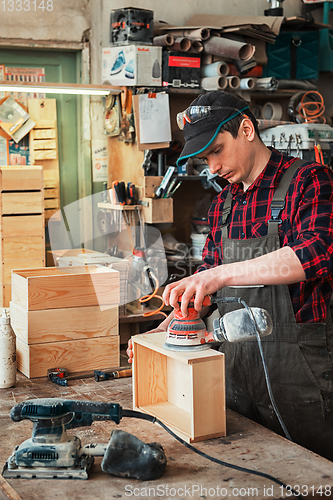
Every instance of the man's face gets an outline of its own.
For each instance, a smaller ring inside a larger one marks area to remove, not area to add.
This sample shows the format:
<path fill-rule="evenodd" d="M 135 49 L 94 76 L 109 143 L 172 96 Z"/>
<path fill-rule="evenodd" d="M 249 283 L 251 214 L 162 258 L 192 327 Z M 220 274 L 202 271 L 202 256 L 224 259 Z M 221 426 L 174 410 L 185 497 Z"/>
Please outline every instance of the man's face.
<path fill-rule="evenodd" d="M 231 183 L 247 182 L 251 174 L 253 165 L 253 154 L 251 145 L 243 129 L 243 125 L 241 124 L 237 137 L 235 138 L 228 132 L 219 133 L 211 145 L 202 153 L 198 155 L 198 158 L 203 159 L 207 164 L 211 173 L 215 174 Z"/>

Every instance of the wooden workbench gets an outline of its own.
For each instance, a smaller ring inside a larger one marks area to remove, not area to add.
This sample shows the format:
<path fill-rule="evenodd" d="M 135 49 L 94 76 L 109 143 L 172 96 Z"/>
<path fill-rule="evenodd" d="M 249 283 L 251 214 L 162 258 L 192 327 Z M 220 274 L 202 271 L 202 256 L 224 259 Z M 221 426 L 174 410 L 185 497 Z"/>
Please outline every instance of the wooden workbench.
<path fill-rule="evenodd" d="M 122 418 L 118 428 L 131 433 L 146 442 L 156 441 L 162 444 L 168 459 L 166 471 L 159 480 L 147 482 L 110 476 L 100 470 L 101 458 L 96 458 L 88 480 L 75 480 L 5 479 L 0 476 L 0 500 L 111 500 L 115 498 L 208 498 L 240 497 L 261 499 L 278 498 L 294 498 L 285 489 L 268 479 L 228 468 L 212 462 L 198 455 L 177 441 L 159 425 L 136 419 Z M 301 486 L 303 492 L 316 493 L 315 498 L 326 499 L 333 488 L 333 463 L 322 458 L 299 446 L 292 443 L 257 424 L 233 412 L 227 411 L 227 436 L 198 443 L 194 447 L 221 460 L 275 476 L 287 484 Z M 68 381 L 68 387 L 55 385 L 46 378 L 29 379 L 18 373 L 16 387 L 8 389 L 0 389 L 0 465 L 1 469 L 16 446 L 31 436 L 32 424 L 29 420 L 13 423 L 8 416 L 12 406 L 27 399 L 47 397 L 119 403 L 124 409 L 132 409 L 132 378 L 95 382 L 94 377 Z M 77 428 L 69 431 L 80 438 L 83 445 L 94 442 L 108 442 L 111 430 L 117 425 L 112 422 L 94 422 L 91 427 Z"/>

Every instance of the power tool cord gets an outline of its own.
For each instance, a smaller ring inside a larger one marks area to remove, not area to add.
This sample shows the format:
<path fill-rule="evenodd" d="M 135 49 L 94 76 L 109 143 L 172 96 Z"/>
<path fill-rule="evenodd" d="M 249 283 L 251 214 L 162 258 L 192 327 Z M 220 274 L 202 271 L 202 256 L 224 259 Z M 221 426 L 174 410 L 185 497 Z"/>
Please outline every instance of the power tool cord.
<path fill-rule="evenodd" d="M 266 478 L 286 488 L 288 492 L 292 492 L 293 495 L 299 499 L 304 500 L 304 497 L 303 497 L 289 486 L 282 481 L 275 477 L 271 475 L 255 470 L 239 466 L 226 462 L 222 461 L 203 452 L 194 447 L 188 443 L 178 436 L 172 431 L 162 422 L 155 417 L 133 410 L 128 410 L 122 409 L 123 417 L 127 417 L 138 418 L 142 419 L 147 420 L 153 423 L 157 423 L 169 433 L 173 437 L 182 444 L 194 452 L 203 457 L 213 462 L 218 464 L 232 469 Z"/>

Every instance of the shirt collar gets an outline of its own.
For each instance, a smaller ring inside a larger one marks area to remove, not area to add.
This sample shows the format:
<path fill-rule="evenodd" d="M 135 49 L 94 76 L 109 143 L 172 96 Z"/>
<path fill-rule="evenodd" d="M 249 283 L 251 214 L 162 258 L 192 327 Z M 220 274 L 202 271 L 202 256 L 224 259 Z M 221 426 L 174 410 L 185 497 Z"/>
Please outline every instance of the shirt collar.
<path fill-rule="evenodd" d="M 247 191 L 249 191 L 255 187 L 267 188 L 271 189 L 277 187 L 277 175 L 283 162 L 283 155 L 278 151 L 271 147 L 267 147 L 271 151 L 271 155 L 269 160 L 265 167 L 259 175 L 248 189 Z M 239 191 L 243 191 L 242 185 L 237 183 L 231 185 L 230 190 L 232 195 L 236 195 Z"/>

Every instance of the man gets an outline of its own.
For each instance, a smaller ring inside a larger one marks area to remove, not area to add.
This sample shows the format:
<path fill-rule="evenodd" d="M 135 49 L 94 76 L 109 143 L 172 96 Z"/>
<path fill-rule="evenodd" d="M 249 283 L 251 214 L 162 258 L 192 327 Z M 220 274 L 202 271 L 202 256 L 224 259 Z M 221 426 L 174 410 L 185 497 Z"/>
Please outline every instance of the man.
<path fill-rule="evenodd" d="M 329 307 L 333 286 L 333 175 L 330 169 L 318 164 L 283 156 L 272 148 L 267 148 L 260 139 L 256 122 L 245 101 L 225 92 L 215 91 L 199 96 L 179 118 L 179 125 L 184 128 L 185 146 L 177 163 L 181 165 L 194 155 L 206 161 L 211 172 L 227 180 L 229 184 L 213 201 L 209 213 L 210 230 L 203 253 L 203 264 L 195 275 L 185 278 L 166 287 L 163 296 L 166 304 L 178 308 L 177 299 L 182 293 L 181 310 L 185 315 L 190 298 L 195 295 L 194 307 L 204 316 L 202 301 L 206 295 L 231 296 L 241 297 L 250 306 L 266 308 L 272 317 L 274 326 L 272 334 L 262 339 L 262 346 L 276 405 L 292 440 L 328 458 L 333 460 L 333 367 L 332 358 L 333 326 Z M 232 409 L 282 434 L 281 425 L 273 409 L 269 397 L 257 342 L 223 343 L 221 349 L 225 354 L 226 366 L 227 406 Z M 158 330 L 166 330 L 172 314 L 160 324 Z M 232 308 L 220 305 L 219 310 L 221 316 Z"/>

